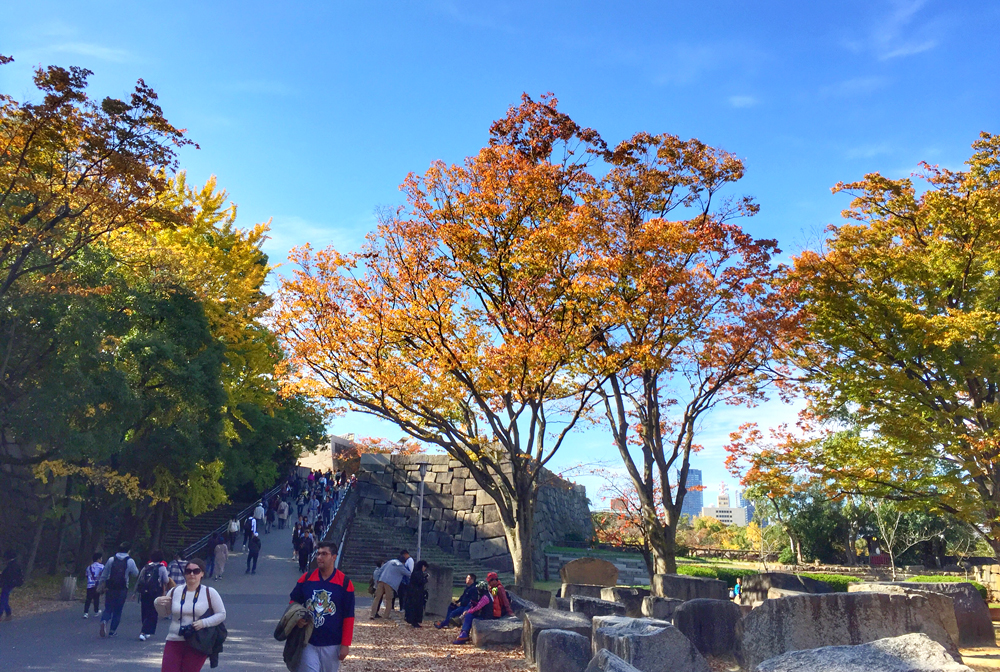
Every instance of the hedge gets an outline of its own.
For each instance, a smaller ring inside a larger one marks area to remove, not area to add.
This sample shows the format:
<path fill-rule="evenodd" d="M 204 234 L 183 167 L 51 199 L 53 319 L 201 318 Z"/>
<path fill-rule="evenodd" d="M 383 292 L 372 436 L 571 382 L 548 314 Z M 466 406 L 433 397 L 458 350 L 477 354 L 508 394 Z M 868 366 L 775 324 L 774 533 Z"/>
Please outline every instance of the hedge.
<path fill-rule="evenodd" d="M 847 592 L 849 583 L 859 583 L 864 580 L 851 576 L 835 574 L 819 573 L 799 573 L 796 575 L 821 581 L 829 585 L 834 592 Z"/>
<path fill-rule="evenodd" d="M 920 575 L 906 579 L 907 582 L 937 583 L 950 582 L 954 582 L 969 583 L 975 587 L 984 600 L 988 601 L 989 597 L 987 588 L 984 585 L 977 582 L 968 580 L 962 577 L 950 576 Z"/>
<path fill-rule="evenodd" d="M 727 585 L 732 586 L 736 584 L 736 579 L 759 574 L 758 570 L 723 567 L 680 565 L 677 569 L 677 574 L 697 577 L 718 579 L 724 581 Z"/>

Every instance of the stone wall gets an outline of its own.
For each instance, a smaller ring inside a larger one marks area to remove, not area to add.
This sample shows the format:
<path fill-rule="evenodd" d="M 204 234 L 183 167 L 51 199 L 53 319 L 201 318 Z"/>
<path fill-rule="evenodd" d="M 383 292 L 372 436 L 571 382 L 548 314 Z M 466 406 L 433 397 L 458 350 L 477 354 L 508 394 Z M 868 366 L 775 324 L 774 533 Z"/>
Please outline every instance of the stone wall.
<path fill-rule="evenodd" d="M 584 550 L 577 552 L 545 552 L 549 574 L 546 580 L 559 580 L 559 569 L 566 564 L 581 557 L 596 557 L 611 562 L 618 570 L 618 585 L 635 586 L 649 585 L 650 579 L 648 570 L 641 555 L 633 554 L 609 555 L 605 554 L 595 555 Z"/>
<path fill-rule="evenodd" d="M 360 499 L 357 514 L 380 517 L 397 527 L 417 528 L 419 501 L 419 462 L 430 464 L 425 478 L 423 544 L 436 546 L 461 558 L 468 558 L 484 566 L 510 572 L 513 567 L 496 503 L 471 477 L 468 469 L 446 455 L 363 455 L 358 473 Z M 588 541 L 594 535 L 585 488 L 559 478 L 544 470 L 535 513 L 534 561 L 539 579 L 544 569 L 544 546 L 568 541 Z"/>

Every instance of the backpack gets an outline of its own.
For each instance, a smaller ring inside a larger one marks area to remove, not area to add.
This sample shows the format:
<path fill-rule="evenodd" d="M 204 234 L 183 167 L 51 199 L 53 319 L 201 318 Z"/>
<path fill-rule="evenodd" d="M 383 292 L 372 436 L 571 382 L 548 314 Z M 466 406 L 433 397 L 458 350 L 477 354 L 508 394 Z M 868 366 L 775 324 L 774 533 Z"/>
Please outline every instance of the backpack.
<path fill-rule="evenodd" d="M 125 590 L 128 586 L 127 579 L 128 561 L 131 557 L 120 558 L 116 555 L 110 560 L 111 568 L 107 582 L 107 588 L 114 590 Z"/>
<path fill-rule="evenodd" d="M 159 570 L 159 564 L 153 563 L 149 563 L 142 571 L 137 581 L 136 591 L 144 595 L 162 593 L 162 585 L 160 581 Z"/>
<path fill-rule="evenodd" d="M 253 530 L 253 524 L 251 521 L 253 517 L 248 517 L 243 524 L 243 529 L 246 534 L 252 534 Z"/>

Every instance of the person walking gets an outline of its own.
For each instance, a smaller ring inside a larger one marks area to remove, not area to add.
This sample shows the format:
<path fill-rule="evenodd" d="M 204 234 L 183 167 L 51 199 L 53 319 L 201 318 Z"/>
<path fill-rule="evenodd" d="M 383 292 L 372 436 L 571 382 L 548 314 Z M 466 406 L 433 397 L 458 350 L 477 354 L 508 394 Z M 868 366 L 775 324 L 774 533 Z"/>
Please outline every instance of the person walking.
<path fill-rule="evenodd" d="M 265 517 L 264 532 L 268 535 L 277 517 L 277 504 L 274 505 L 269 505 L 266 512 Z"/>
<path fill-rule="evenodd" d="M 252 516 L 248 516 L 244 521 L 242 527 L 242 550 L 247 550 L 248 542 L 251 537 L 257 532 L 256 521 Z"/>
<path fill-rule="evenodd" d="M 12 612 L 9 601 L 12 591 L 24 584 L 24 577 L 23 572 L 18 562 L 16 552 L 12 549 L 8 549 L 4 555 L 4 557 L 7 562 L 4 570 L 0 575 L 0 621 L 4 618 L 8 620 L 12 620 Z"/>
<path fill-rule="evenodd" d="M 258 558 L 262 546 L 259 535 L 255 534 L 249 539 L 246 572 L 248 574 L 256 574 Z M 251 568 L 251 562 L 252 564 L 252 571 Z"/>
<path fill-rule="evenodd" d="M 103 558 L 103 553 L 99 551 L 92 554 L 92 562 L 85 571 L 85 575 L 87 584 L 87 588 L 83 618 L 89 618 L 89 607 L 93 602 L 95 617 L 100 611 L 100 596 L 97 587 L 104 566 L 101 561 Z"/>
<path fill-rule="evenodd" d="M 220 580 L 223 576 L 229 555 L 229 548 L 225 541 L 222 541 L 216 545 L 214 553 L 214 580 Z"/>
<path fill-rule="evenodd" d="M 336 546 L 331 542 L 320 542 L 316 554 L 317 569 L 302 575 L 290 594 L 290 601 L 303 605 L 311 618 L 313 626 L 312 634 L 304 649 L 297 672 L 338 672 L 340 665 L 348 656 L 352 642 L 355 616 L 355 596 L 353 583 L 336 567 Z M 304 618 L 298 622 L 298 627 L 305 627 L 308 621 Z"/>
<path fill-rule="evenodd" d="M 167 568 L 170 579 L 171 587 L 184 584 L 184 576 L 183 569 L 186 564 L 182 558 L 180 551 L 174 553 L 174 559 L 168 564 Z"/>
<path fill-rule="evenodd" d="M 209 539 L 206 546 L 206 563 L 207 561 L 206 577 L 211 577 L 214 573 L 215 548 L 219 544 L 220 540 L 217 534 L 213 533 Z"/>
<path fill-rule="evenodd" d="M 299 567 L 301 572 L 305 572 L 311 558 L 315 545 L 315 541 L 310 531 L 306 527 L 300 535 L 298 551 Z"/>
<path fill-rule="evenodd" d="M 154 603 L 155 599 L 162 596 L 166 590 L 170 580 L 162 552 L 154 549 L 150 554 L 150 560 L 141 571 L 136 582 L 135 591 L 141 605 L 141 631 L 139 637 L 139 641 L 145 641 L 155 635 L 158 618 Z"/>
<path fill-rule="evenodd" d="M 240 524 L 237 516 L 234 513 L 228 524 L 227 532 L 228 534 L 228 547 L 231 549 L 235 549 L 237 537 L 240 530 Z"/>
<path fill-rule="evenodd" d="M 208 656 L 192 648 L 187 642 L 183 634 L 189 628 L 196 630 L 221 625 L 226 620 L 226 609 L 221 597 L 214 588 L 201 585 L 205 574 L 205 564 L 199 557 L 188 561 L 184 570 L 185 584 L 172 589 L 162 600 L 164 612 L 169 611 L 171 623 L 164 648 L 161 664 L 161 672 L 200 672 Z"/>
<path fill-rule="evenodd" d="M 282 499 L 278 505 L 277 515 L 278 521 L 278 529 L 285 529 L 289 513 L 289 506 L 286 500 Z"/>
<path fill-rule="evenodd" d="M 392 559 L 384 564 L 379 571 L 378 583 L 371 607 L 370 618 L 382 618 L 379 614 L 380 603 L 384 600 L 386 605 L 386 618 L 390 617 L 393 607 L 394 596 L 403 578 L 409 576 L 410 572 L 400 560 Z"/>
<path fill-rule="evenodd" d="M 101 618 L 99 633 L 101 638 L 115 636 L 120 622 L 129 587 L 130 577 L 138 577 L 139 571 L 134 561 L 129 555 L 129 546 L 128 542 L 122 542 L 117 553 L 109 559 L 101 575 L 101 580 L 106 586 L 105 605 Z"/>
<path fill-rule="evenodd" d="M 424 559 L 416 563 L 415 568 L 411 575 L 406 593 L 405 604 L 401 604 L 405 611 L 405 621 L 415 628 L 423 627 L 421 625 L 428 596 L 426 589 L 428 579 L 427 577 L 428 563 Z"/>
<path fill-rule="evenodd" d="M 265 516 L 265 508 L 263 502 L 259 502 L 253 512 L 253 517 L 255 521 L 254 533 L 258 533 L 264 528 Z"/>

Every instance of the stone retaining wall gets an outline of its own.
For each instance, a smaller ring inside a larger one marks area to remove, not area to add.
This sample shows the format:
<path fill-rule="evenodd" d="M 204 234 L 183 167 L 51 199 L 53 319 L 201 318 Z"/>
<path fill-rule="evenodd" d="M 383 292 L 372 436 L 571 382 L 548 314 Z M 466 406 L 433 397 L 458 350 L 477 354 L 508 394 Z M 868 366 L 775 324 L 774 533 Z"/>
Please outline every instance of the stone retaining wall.
<path fill-rule="evenodd" d="M 363 455 L 358 472 L 359 494 L 358 514 L 379 517 L 398 527 L 417 528 L 420 484 L 419 463 L 426 462 L 429 466 L 425 478 L 423 543 L 502 571 L 511 571 L 513 567 L 496 504 L 471 476 L 468 469 L 446 455 Z M 544 547 L 555 542 L 589 540 L 594 534 L 585 488 L 559 478 L 547 471 L 543 471 L 543 484 L 539 490 L 535 513 L 534 546 L 536 574 L 544 571 Z"/>

